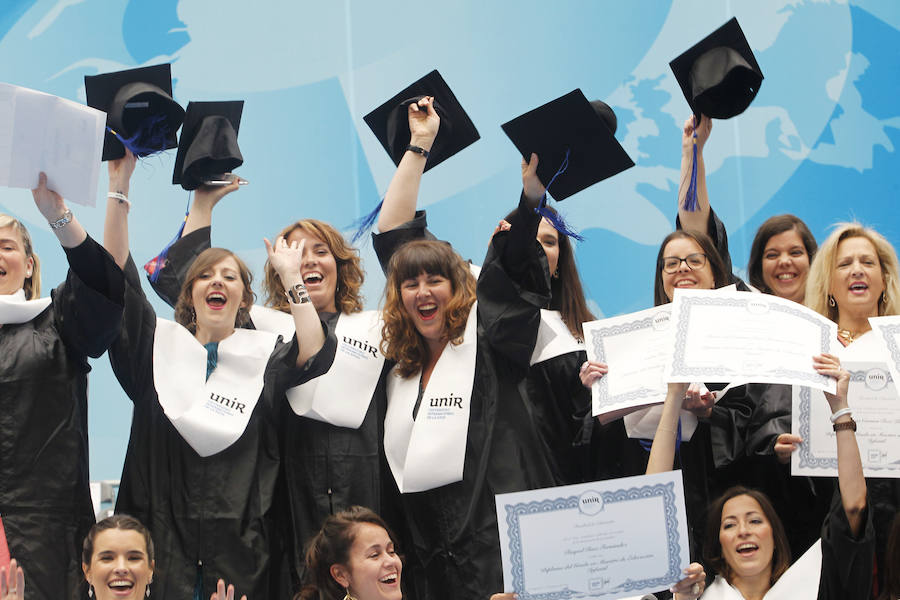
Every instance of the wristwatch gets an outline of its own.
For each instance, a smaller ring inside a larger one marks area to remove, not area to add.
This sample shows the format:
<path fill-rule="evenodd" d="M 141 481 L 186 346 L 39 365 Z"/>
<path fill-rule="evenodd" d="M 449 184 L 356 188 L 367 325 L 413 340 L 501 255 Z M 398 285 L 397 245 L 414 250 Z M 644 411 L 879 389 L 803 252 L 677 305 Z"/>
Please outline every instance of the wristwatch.
<path fill-rule="evenodd" d="M 855 420 L 851 417 L 849 421 L 838 423 L 833 423 L 833 430 L 836 432 L 844 430 L 850 430 L 856 433 L 857 429 L 857 424 Z"/>
<path fill-rule="evenodd" d="M 411 144 L 406 147 L 406 151 L 410 151 L 421 155 L 427 159 L 430 155 L 430 152 L 419 146 L 413 145 Z"/>
<path fill-rule="evenodd" d="M 307 289 L 303 283 L 298 283 L 293 286 L 285 290 L 285 294 L 290 302 L 297 305 L 302 304 L 309 303 L 311 300 Z"/>

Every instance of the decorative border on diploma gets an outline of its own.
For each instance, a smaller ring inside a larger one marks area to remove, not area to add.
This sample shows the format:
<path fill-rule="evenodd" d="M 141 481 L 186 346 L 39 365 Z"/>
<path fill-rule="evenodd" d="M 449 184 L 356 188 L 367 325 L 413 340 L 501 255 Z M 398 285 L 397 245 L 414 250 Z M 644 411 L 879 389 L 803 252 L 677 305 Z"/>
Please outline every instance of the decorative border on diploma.
<path fill-rule="evenodd" d="M 747 299 L 740 299 L 724 297 L 704 296 L 696 297 L 691 296 L 680 298 L 681 310 L 677 320 L 678 324 L 675 335 L 675 345 L 672 372 L 678 375 L 698 376 L 698 381 L 703 381 L 705 377 L 718 375 L 715 371 L 706 367 L 686 367 L 684 360 L 685 348 L 690 317 L 690 310 L 693 305 L 718 306 L 726 306 L 746 308 L 749 302 L 761 300 L 757 298 Z M 776 303 L 768 303 L 768 310 L 784 313 L 801 318 L 814 324 L 820 329 L 821 339 L 820 347 L 827 348 L 831 337 L 829 327 L 801 309 Z M 828 376 L 780 368 L 768 371 L 771 375 L 809 381 L 811 383 L 821 384 L 827 382 Z"/>
<path fill-rule="evenodd" d="M 668 570 L 664 576 L 643 580 L 627 580 L 615 588 L 604 591 L 604 595 L 625 594 L 639 588 L 656 587 L 664 588 L 681 577 L 680 556 L 681 549 L 678 530 L 677 509 L 675 505 L 674 483 L 657 484 L 609 491 L 601 493 L 604 504 L 654 497 L 662 497 L 664 504 L 668 553 Z M 529 594 L 525 589 L 520 522 L 522 516 L 569 509 L 579 510 L 579 496 L 575 496 L 505 505 L 508 530 L 511 570 L 513 586 L 520 598 L 534 600 L 565 600 L 589 596 L 589 590 L 574 590 L 567 587 L 557 591 L 540 594 Z"/>
<path fill-rule="evenodd" d="M 879 323 L 876 327 L 883 338 L 891 358 L 892 364 L 896 367 L 900 367 L 900 347 L 897 343 L 897 334 L 900 334 L 900 324 L 894 324 L 880 325 Z"/>
<path fill-rule="evenodd" d="M 654 322 L 659 314 L 659 311 L 650 316 L 640 319 L 606 327 L 592 331 L 592 344 L 594 349 L 595 357 L 598 362 L 606 362 L 606 352 L 603 338 L 616 336 L 654 327 Z M 644 387 L 616 396 L 609 396 L 608 389 L 608 377 L 601 377 L 599 381 L 599 398 L 598 405 L 600 409 L 651 396 L 660 394 L 661 388 Z"/>
<path fill-rule="evenodd" d="M 813 455 L 810 449 L 810 444 L 799 444 L 797 452 L 799 460 L 798 466 L 802 468 L 837 469 L 838 465 L 837 457 L 831 458 L 822 458 Z M 806 441 L 811 439 L 810 429 L 811 409 L 811 388 L 801 387 L 799 395 L 799 436 Z M 868 371 L 850 371 L 850 382 L 865 384 Z M 880 465 L 863 464 L 865 471 L 873 471 L 892 468 L 892 464 Z M 893 383 L 890 373 L 886 373 L 888 383 Z"/>

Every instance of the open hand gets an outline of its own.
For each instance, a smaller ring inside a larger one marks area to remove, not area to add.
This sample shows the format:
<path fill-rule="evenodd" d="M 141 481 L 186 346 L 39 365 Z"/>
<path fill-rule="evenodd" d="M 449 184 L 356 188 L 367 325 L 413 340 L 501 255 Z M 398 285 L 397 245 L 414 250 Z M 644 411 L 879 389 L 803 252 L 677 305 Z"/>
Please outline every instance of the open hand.
<path fill-rule="evenodd" d="M 225 581 L 219 578 L 217 585 L 217 590 L 211 595 L 210 600 L 234 600 L 235 591 L 234 586 L 229 584 L 226 589 Z M 240 600 L 247 600 L 246 595 L 242 595 Z"/>
<path fill-rule="evenodd" d="M 294 241 L 289 244 L 283 236 L 279 236 L 272 245 L 268 239 L 264 239 L 269 262 L 278 274 L 286 289 L 290 285 L 289 281 L 302 281 L 300 269 L 306 240 Z"/>
<path fill-rule="evenodd" d="M 25 582 L 23 569 L 19 567 L 16 560 L 12 558 L 8 571 L 6 567 L 0 567 L 0 600 L 24 600 L 25 596 Z"/>

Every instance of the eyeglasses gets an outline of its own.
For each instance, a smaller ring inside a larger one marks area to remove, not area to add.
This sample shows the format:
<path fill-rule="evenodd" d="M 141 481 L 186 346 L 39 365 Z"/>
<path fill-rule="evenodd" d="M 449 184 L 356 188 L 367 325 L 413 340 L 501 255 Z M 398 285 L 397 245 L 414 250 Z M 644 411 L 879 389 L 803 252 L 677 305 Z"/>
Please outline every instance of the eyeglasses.
<path fill-rule="evenodd" d="M 693 253 L 683 258 L 671 256 L 663 258 L 663 271 L 670 274 L 677 272 L 682 262 L 685 262 L 690 270 L 694 270 L 699 269 L 705 266 L 707 261 L 707 256 L 703 253 Z"/>

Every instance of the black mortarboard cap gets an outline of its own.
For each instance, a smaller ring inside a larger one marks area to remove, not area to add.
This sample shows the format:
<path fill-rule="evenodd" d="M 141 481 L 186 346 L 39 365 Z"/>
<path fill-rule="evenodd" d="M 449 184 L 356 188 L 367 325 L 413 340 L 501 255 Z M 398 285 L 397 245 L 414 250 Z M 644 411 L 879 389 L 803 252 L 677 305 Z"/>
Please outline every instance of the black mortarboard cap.
<path fill-rule="evenodd" d="M 410 132 L 408 122 L 408 106 L 426 96 L 434 96 L 434 108 L 441 120 L 440 127 L 425 166 L 425 172 L 480 139 L 480 135 L 469 117 L 447 84 L 437 70 L 433 70 L 366 115 L 363 119 L 376 136 L 395 164 L 399 164 L 410 142 Z"/>
<path fill-rule="evenodd" d="M 133 139 L 129 144 L 138 156 L 143 156 L 178 146 L 176 133 L 184 118 L 185 111 L 172 97 L 172 85 L 170 64 L 158 65 L 84 77 L 87 105 L 107 113 L 107 125 L 102 156 L 103 162 L 123 157 L 125 153 L 124 145 L 109 128 L 125 139 Z"/>
<path fill-rule="evenodd" d="M 750 104 L 757 94 L 763 79 L 763 75 L 744 34 L 735 17 L 669 63 L 670 66 L 690 106 L 698 120 L 701 114 L 720 119 L 727 119 L 741 114 Z"/>
<path fill-rule="evenodd" d="M 607 104 L 598 100 L 589 102 L 579 88 L 565 95 L 530 111 L 502 125 L 503 129 L 527 162 L 532 152 L 539 156 L 537 175 L 546 187 L 565 161 L 567 149 L 569 153 L 567 168 L 554 181 L 548 192 L 557 202 L 635 165 L 614 136 L 617 126 L 615 114 Z"/>
<path fill-rule="evenodd" d="M 173 184 L 181 184 L 185 190 L 194 190 L 210 177 L 230 172 L 242 164 L 243 160 L 237 141 L 244 101 L 205 102 L 189 102 L 174 167 Z"/>

